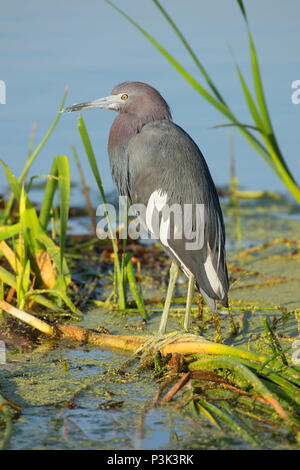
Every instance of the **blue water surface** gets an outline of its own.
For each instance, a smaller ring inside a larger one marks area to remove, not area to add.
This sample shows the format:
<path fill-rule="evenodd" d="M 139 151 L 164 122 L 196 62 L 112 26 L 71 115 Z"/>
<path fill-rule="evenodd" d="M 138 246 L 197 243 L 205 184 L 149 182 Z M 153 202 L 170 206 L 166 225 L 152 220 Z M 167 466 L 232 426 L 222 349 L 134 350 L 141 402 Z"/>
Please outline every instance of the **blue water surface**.
<path fill-rule="evenodd" d="M 37 123 L 36 143 L 41 140 L 54 118 L 65 86 L 69 86 L 67 105 L 108 95 L 115 84 L 125 80 L 137 80 L 147 82 L 158 88 L 172 108 L 174 120 L 189 132 L 204 153 L 217 186 L 229 182 L 229 144 L 228 129 L 210 129 L 210 127 L 226 122 L 225 118 L 190 87 L 142 35 L 105 1 L 87 0 L 47 1 L 29 0 L 25 2 L 13 0 L 1 3 L 0 79 L 5 81 L 7 92 L 5 105 L 0 105 L 0 156 L 18 176 L 24 165 L 32 124 Z M 300 180 L 299 151 L 299 135 L 300 105 L 291 104 L 292 82 L 300 78 L 299 48 L 300 30 L 300 3 L 296 0 L 253 0 L 245 3 L 260 61 L 265 91 L 273 123 L 283 153 L 296 179 Z M 238 117 L 247 124 L 250 120 L 234 66 L 231 48 L 252 89 L 252 81 L 246 28 L 236 0 L 211 0 L 162 0 L 163 5 L 179 27 Z M 72 180 L 76 182 L 80 179 L 70 149 L 71 142 L 77 147 L 88 184 L 96 191 L 96 186 L 85 156 L 76 126 L 78 113 L 63 115 L 55 131 L 30 170 L 30 175 L 49 173 L 53 156 L 65 154 L 69 156 Z M 195 65 L 154 4 L 149 0 L 120 0 L 116 3 L 153 35 L 192 73 L 204 83 Z M 271 189 L 284 191 L 285 187 L 243 138 L 233 130 L 237 173 L 240 185 L 250 189 Z M 83 113 L 99 164 L 106 192 L 113 189 L 107 153 L 107 140 L 110 127 L 115 115 L 112 111 L 95 110 Z M 82 192 L 76 187 L 72 192 L 72 203 L 82 203 Z M 4 173 L 0 172 L 0 193 L 5 190 Z"/>

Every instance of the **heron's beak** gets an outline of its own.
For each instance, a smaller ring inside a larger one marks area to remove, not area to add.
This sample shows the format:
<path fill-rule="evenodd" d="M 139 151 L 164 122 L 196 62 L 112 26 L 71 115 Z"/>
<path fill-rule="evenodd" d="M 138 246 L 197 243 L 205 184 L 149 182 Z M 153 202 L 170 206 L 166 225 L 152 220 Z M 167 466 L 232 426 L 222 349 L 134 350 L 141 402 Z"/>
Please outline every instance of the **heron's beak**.
<path fill-rule="evenodd" d="M 97 109 L 99 108 L 116 110 L 120 105 L 121 101 L 119 95 L 111 95 L 106 97 L 87 102 L 72 105 L 72 106 L 63 109 L 62 112 L 68 112 L 79 111 L 87 109 Z"/>

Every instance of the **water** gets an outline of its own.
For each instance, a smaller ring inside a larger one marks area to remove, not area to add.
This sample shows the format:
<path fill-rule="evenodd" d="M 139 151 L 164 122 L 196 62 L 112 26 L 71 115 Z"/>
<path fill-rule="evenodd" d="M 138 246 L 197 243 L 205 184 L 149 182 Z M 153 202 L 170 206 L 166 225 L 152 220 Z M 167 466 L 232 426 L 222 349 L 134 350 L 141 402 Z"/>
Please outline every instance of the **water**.
<path fill-rule="evenodd" d="M 195 427 L 186 419 L 191 416 L 189 409 L 178 411 L 171 405 L 158 407 L 146 414 L 144 426 L 141 425 L 144 408 L 155 395 L 162 384 L 153 377 L 153 371 L 137 369 L 138 361 L 128 368 L 124 364 L 130 356 L 129 352 L 105 349 L 90 345 L 43 339 L 31 352 L 18 352 L 16 348 L 7 346 L 6 358 L 0 366 L 0 390 L 22 408 L 21 416 L 14 423 L 14 429 L 9 448 L 14 449 L 226 449 L 250 448 L 240 435 L 227 431 L 218 430 L 203 415 L 197 421 L 199 427 Z M 228 261 L 231 277 L 230 297 L 233 303 L 233 316 L 238 329 L 238 336 L 227 339 L 230 326 L 227 315 L 220 315 L 222 333 L 227 344 L 254 352 L 270 355 L 271 351 L 263 337 L 263 318 L 268 317 L 270 322 L 281 316 L 280 305 L 290 312 L 299 307 L 300 301 L 299 281 L 300 277 L 299 257 L 294 245 L 287 247 L 282 244 L 276 244 L 247 257 L 239 258 L 236 251 L 235 213 L 231 207 L 224 206 L 228 245 Z M 241 206 L 243 246 L 247 246 L 288 236 L 293 240 L 298 240 L 300 233 L 299 222 L 288 216 L 284 219 L 276 215 L 289 212 L 290 206 L 280 202 L 262 201 L 253 208 L 251 201 L 244 201 Z M 116 335 L 146 335 L 158 330 L 161 312 L 152 312 L 146 326 L 135 312 L 126 315 L 103 308 L 96 308 L 90 303 L 85 310 L 80 326 L 95 329 L 101 325 Z M 153 264 L 145 261 L 142 267 L 142 291 L 145 299 L 164 298 L 166 289 L 163 279 L 164 270 L 160 263 Z M 297 321 L 292 313 L 287 323 L 278 326 L 277 330 L 283 350 L 291 354 L 294 340 L 298 338 Z M 276 431 L 267 435 L 255 421 L 255 428 L 261 439 L 262 446 L 273 449 L 293 448 L 293 443 Z M 95 272 L 100 263 L 89 253 L 85 262 L 77 261 L 73 269 L 74 281 L 88 284 L 91 279 L 87 272 Z M 105 300 L 111 292 L 112 284 L 102 278 L 89 299 Z M 168 326 L 168 332 L 182 327 L 183 313 L 173 311 Z M 186 295 L 186 277 L 184 282 L 177 282 L 176 295 Z M 213 340 L 215 328 L 211 325 L 201 333 L 209 340 Z M 192 328 L 198 333 L 197 307 L 194 305 Z M 104 408 L 110 397 L 113 402 L 123 402 L 120 406 Z M 64 408 L 69 400 L 74 403 L 74 407 Z M 177 403 L 183 398 L 180 394 L 174 399 Z M 121 376 L 117 370 L 123 370 L 126 374 Z"/>
<path fill-rule="evenodd" d="M 208 127 L 225 122 L 224 118 L 199 96 L 134 28 L 105 2 L 85 1 L 61 2 L 54 0 L 50 3 L 31 0 L 26 3 L 16 0 L 1 4 L 0 79 L 5 81 L 7 90 L 6 105 L 0 105 L 0 156 L 17 175 L 24 165 L 32 122 L 37 121 L 37 142 L 42 138 L 54 117 L 65 86 L 70 86 L 67 104 L 106 96 L 116 83 L 126 80 L 146 81 L 158 88 L 171 106 L 175 121 L 189 132 L 201 148 L 208 162 L 215 182 L 219 185 L 229 183 L 229 156 L 228 129 L 212 130 Z M 295 0 L 290 0 L 288 5 L 278 0 L 253 0 L 246 8 L 259 55 L 266 94 L 275 129 L 284 155 L 296 179 L 299 174 L 299 126 L 300 106 L 291 103 L 291 82 L 299 78 L 300 3 Z M 251 83 L 247 37 L 242 17 L 235 1 L 213 0 L 209 2 L 191 0 L 188 5 L 180 0 L 170 0 L 162 2 L 186 37 L 223 94 L 243 122 L 250 122 L 228 46 L 232 47 L 234 54 L 247 78 Z M 69 145 L 74 142 L 78 150 L 88 182 L 92 188 L 96 188 L 84 154 L 76 126 L 78 114 L 62 115 L 59 125 L 32 167 L 31 175 L 44 173 L 50 170 L 51 162 L 55 155 L 67 154 L 70 160 L 72 181 L 80 181 Z M 193 63 L 151 1 L 128 0 L 119 4 L 151 33 L 193 73 L 199 75 Z M 283 185 L 261 159 L 235 131 L 234 136 L 239 183 L 246 188 L 284 190 Z M 106 191 L 113 189 L 106 148 L 109 129 L 115 114 L 107 111 L 88 111 L 84 116 L 101 170 Z M 72 192 L 72 203 L 82 203 L 82 192 L 75 188 Z M 3 193 L 4 176 L 1 170 L 0 189 Z"/>

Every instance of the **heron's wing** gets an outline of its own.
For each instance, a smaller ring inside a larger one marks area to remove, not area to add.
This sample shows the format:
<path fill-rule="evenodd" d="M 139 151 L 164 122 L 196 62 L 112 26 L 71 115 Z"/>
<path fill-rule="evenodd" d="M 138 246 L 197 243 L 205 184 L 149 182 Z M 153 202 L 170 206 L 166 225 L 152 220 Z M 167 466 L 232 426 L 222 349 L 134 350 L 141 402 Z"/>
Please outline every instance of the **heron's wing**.
<path fill-rule="evenodd" d="M 225 232 L 222 214 L 217 193 L 205 160 L 196 144 L 182 129 L 168 120 L 151 123 L 144 126 L 139 134 L 132 138 L 128 147 L 130 196 L 133 202 L 146 205 L 152 215 L 148 213 L 145 219 L 146 224 L 151 230 L 151 221 L 156 220 L 159 212 L 160 227 L 159 232 L 155 234 L 169 253 L 181 266 L 187 275 L 193 273 L 200 291 L 212 299 L 218 299 L 227 304 L 228 279 L 225 256 Z M 177 220 L 163 213 L 163 208 L 166 203 L 169 207 L 178 204 L 182 209 L 182 216 L 181 223 L 184 230 L 188 224 L 190 228 L 187 232 L 183 230 L 182 237 L 176 238 Z M 194 238 L 189 237 L 189 232 L 195 232 Z M 184 216 L 188 208 L 188 215 Z"/>

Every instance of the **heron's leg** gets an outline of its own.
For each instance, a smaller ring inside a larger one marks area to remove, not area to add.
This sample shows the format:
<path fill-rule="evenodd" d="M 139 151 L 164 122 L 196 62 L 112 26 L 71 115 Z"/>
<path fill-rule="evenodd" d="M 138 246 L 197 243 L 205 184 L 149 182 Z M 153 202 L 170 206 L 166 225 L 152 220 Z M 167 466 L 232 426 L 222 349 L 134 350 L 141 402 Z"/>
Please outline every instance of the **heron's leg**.
<path fill-rule="evenodd" d="M 189 278 L 187 296 L 185 313 L 184 322 L 184 331 L 188 331 L 190 327 L 191 311 L 192 302 L 194 294 L 194 284 L 195 278 L 193 274 L 190 274 Z"/>
<path fill-rule="evenodd" d="M 175 331 L 165 334 L 168 316 L 169 311 L 177 278 L 179 270 L 178 266 L 173 261 L 170 270 L 170 278 L 165 303 L 164 308 L 158 333 L 156 337 L 149 338 L 145 343 L 136 350 L 136 354 L 142 353 L 143 355 L 147 355 L 151 351 L 152 354 L 169 344 L 183 339 L 186 341 L 208 341 L 201 336 L 188 334 Z M 187 300 L 187 304 L 184 325 L 188 327 L 192 300 L 193 299 L 194 279 L 193 275 L 189 280 L 189 286 Z"/>
<path fill-rule="evenodd" d="M 172 264 L 170 270 L 170 276 L 168 288 L 163 311 L 159 328 L 158 335 L 162 335 L 165 334 L 169 311 L 172 299 L 175 286 L 179 270 L 179 269 L 176 263 L 172 262 Z"/>

